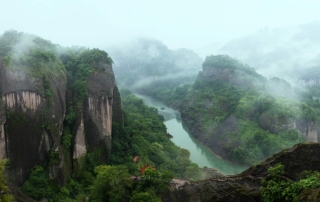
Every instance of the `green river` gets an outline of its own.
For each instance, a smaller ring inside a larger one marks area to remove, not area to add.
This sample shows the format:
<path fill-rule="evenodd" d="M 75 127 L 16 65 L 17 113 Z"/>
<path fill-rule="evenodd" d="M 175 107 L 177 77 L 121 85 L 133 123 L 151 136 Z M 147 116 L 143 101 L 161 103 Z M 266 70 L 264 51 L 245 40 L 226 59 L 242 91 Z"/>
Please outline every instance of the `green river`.
<path fill-rule="evenodd" d="M 171 139 L 175 144 L 182 148 L 187 148 L 190 152 L 190 160 L 195 163 L 199 165 L 199 167 L 205 167 L 214 168 L 218 170 L 222 173 L 226 175 L 231 175 L 240 173 L 248 167 L 246 166 L 234 164 L 223 159 L 214 154 L 214 153 L 204 146 L 196 139 L 190 135 L 184 127 L 183 128 L 181 117 L 179 112 L 170 108 L 166 106 L 161 102 L 150 97 L 138 94 L 136 96 L 144 100 L 145 104 L 150 107 L 154 107 L 158 109 L 159 114 L 163 115 L 165 120 L 164 123 L 167 128 L 167 132 L 174 136 Z"/>

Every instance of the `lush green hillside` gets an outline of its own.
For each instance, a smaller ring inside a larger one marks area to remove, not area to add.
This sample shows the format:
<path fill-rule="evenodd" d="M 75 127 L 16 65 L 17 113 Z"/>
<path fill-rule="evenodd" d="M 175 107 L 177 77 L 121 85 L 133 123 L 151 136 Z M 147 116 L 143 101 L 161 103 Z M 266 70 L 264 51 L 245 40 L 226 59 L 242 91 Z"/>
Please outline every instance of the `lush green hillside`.
<path fill-rule="evenodd" d="M 168 170 L 174 173 L 176 177 L 185 178 L 201 179 L 200 171 L 197 165 L 191 163 L 189 159 L 190 152 L 183 148 L 178 147 L 172 143 L 166 131 L 166 128 L 163 122 L 163 116 L 159 115 L 156 108 L 149 108 L 144 104 L 142 100 L 134 96 L 133 94 L 130 94 L 123 98 L 123 108 L 125 112 L 125 126 L 123 127 L 116 126 L 113 135 L 113 148 L 111 158 L 111 163 L 118 164 L 127 164 L 130 168 L 133 174 L 138 174 L 138 168 L 147 164 L 149 165 L 156 166 L 157 170 L 161 171 Z M 140 156 L 138 163 L 133 164 L 132 160 L 134 156 Z"/>
<path fill-rule="evenodd" d="M 172 105 L 180 109 L 184 121 L 190 130 L 192 134 L 212 150 L 223 157 L 236 162 L 244 164 L 249 164 L 256 163 L 269 156 L 279 151 L 292 145 L 306 140 L 306 136 L 311 141 L 316 141 L 318 130 L 317 124 L 320 116 L 319 93 L 319 89 L 316 87 L 306 89 L 293 87 L 286 81 L 278 78 L 267 79 L 256 73 L 254 69 L 247 65 L 225 55 L 207 57 L 203 64 L 203 71 L 199 73 L 194 85 L 185 85 L 176 87 L 170 90 L 164 88 L 151 91 L 154 97 L 164 101 L 169 105 Z"/>
<path fill-rule="evenodd" d="M 199 74 L 197 79 L 193 86 L 188 90 L 181 106 L 181 112 L 184 119 L 194 135 L 214 151 L 226 158 L 241 163 L 250 164 L 255 163 L 283 149 L 305 140 L 305 135 L 312 135 L 304 129 L 307 127 L 317 133 L 318 128 L 312 128 L 319 120 L 319 100 L 313 100 L 310 93 L 320 93 L 308 89 L 300 90 L 294 89 L 286 81 L 276 78 L 268 80 L 258 74 L 251 68 L 227 56 L 209 56 L 203 64 L 203 71 Z"/>

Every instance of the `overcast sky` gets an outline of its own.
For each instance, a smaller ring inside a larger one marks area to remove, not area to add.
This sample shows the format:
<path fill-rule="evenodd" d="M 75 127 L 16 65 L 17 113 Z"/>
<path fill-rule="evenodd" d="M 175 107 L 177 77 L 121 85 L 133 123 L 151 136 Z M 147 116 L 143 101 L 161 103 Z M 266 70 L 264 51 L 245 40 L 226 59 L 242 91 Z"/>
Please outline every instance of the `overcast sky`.
<path fill-rule="evenodd" d="M 320 1 L 316 0 L 267 0 L 263 1 L 254 0 L 170 0 L 57 0 L 0 0 L 1 9 L 0 16 L 0 32 L 11 29 L 34 34 L 51 41 L 65 46 L 80 45 L 100 48 L 138 36 L 146 36 L 159 39 L 171 49 L 183 48 L 198 49 L 212 44 L 224 42 L 253 33 L 264 27 L 271 28 L 293 26 L 313 21 L 320 20 Z"/>

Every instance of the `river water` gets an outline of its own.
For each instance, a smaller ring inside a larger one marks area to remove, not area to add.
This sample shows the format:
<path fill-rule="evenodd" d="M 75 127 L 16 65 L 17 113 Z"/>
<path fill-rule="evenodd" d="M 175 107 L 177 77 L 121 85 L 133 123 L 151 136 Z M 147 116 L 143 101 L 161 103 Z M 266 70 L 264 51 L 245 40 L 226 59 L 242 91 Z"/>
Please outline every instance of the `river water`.
<path fill-rule="evenodd" d="M 163 115 L 165 120 L 164 123 L 167 128 L 167 132 L 174 136 L 171 139 L 176 145 L 182 148 L 188 149 L 190 152 L 190 160 L 195 163 L 199 165 L 199 167 L 205 167 L 214 168 L 218 170 L 222 173 L 226 175 L 231 175 L 240 173 L 248 167 L 246 166 L 234 164 L 222 159 L 216 155 L 203 145 L 196 139 L 188 133 L 186 129 L 183 127 L 181 117 L 179 112 L 170 108 L 166 106 L 161 102 L 150 97 L 138 94 L 136 96 L 144 100 L 145 104 L 150 107 L 154 107 L 158 109 L 159 114 Z"/>

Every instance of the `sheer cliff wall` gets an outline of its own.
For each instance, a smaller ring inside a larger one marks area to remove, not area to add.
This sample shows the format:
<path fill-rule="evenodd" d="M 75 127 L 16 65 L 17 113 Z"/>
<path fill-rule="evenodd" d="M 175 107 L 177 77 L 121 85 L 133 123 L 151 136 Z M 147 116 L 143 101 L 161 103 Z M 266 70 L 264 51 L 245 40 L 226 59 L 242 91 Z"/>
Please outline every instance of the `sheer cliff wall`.
<path fill-rule="evenodd" d="M 123 119 L 120 96 L 117 89 L 111 65 L 102 64 L 104 71 L 98 71 L 94 72 L 88 77 L 87 82 L 88 97 L 83 101 L 77 120 L 75 121 L 76 129 L 72 139 L 72 144 L 73 148 L 67 149 L 61 144 L 65 123 L 66 109 L 67 101 L 66 97 L 67 93 L 67 79 L 65 70 L 57 70 L 51 74 L 45 74 L 40 78 L 24 69 L 14 69 L 10 68 L 0 60 L 0 81 L 2 98 L 0 101 L 0 158 L 8 158 L 10 163 L 9 175 L 13 184 L 22 185 L 27 178 L 32 168 L 36 165 L 46 165 L 50 178 L 57 181 L 59 185 L 63 185 L 67 183 L 70 178 L 73 169 L 77 166 L 72 159 L 76 160 L 82 158 L 89 152 L 94 152 L 98 150 L 102 162 L 108 161 L 111 151 L 112 129 L 113 116 L 116 123 L 123 124 Z M 72 93 L 71 96 L 69 102 L 73 99 Z"/>

